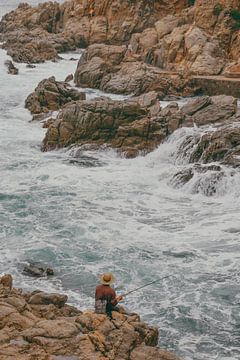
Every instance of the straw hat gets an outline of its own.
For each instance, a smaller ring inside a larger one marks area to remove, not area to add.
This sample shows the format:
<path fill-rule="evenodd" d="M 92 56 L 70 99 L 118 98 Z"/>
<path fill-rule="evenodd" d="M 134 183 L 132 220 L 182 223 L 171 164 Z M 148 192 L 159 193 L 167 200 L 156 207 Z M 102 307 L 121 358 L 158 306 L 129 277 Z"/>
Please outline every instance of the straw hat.
<path fill-rule="evenodd" d="M 105 273 L 101 275 L 100 278 L 100 283 L 104 285 L 109 285 L 113 283 L 114 283 L 115 279 L 114 275 L 111 273 Z"/>

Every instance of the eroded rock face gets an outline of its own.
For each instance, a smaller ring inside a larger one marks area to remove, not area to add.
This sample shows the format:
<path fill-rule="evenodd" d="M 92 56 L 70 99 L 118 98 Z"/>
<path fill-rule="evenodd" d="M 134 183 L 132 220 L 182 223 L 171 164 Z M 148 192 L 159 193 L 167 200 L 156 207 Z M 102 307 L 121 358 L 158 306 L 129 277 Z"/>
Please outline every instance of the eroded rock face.
<path fill-rule="evenodd" d="M 136 156 L 139 151 L 143 151 L 155 148 L 156 145 L 164 135 L 161 131 L 160 127 L 150 122 L 151 111 L 155 114 L 159 112 L 160 108 L 156 93 L 151 93 L 143 97 L 130 99 L 126 101 L 114 101 L 108 98 L 99 98 L 88 101 L 77 102 L 65 108 L 59 115 L 56 121 L 50 127 L 43 142 L 43 150 L 67 146 L 75 143 L 82 145 L 89 144 L 93 144 L 98 147 L 104 145 L 112 146 L 114 148 L 118 148 L 128 156 Z M 149 130 L 153 126 L 152 132 Z"/>
<path fill-rule="evenodd" d="M 30 94 L 27 98 L 25 102 L 25 107 L 33 114 L 46 113 L 50 111 L 58 110 L 64 105 L 69 102 L 74 101 L 81 100 L 85 99 L 85 94 L 76 90 L 71 88 L 66 82 L 57 82 L 54 76 L 47 79 L 42 80 L 37 87 L 34 92 Z"/>
<path fill-rule="evenodd" d="M 146 92 L 155 90 L 159 92 L 163 97 L 167 94 L 173 94 L 177 95 L 180 93 L 187 95 L 188 89 L 186 86 L 186 82 L 181 76 L 163 71 L 153 66 L 145 64 L 136 57 L 129 55 L 125 46 L 114 46 L 102 44 L 90 46 L 79 61 L 74 80 L 77 86 L 86 87 L 98 88 L 107 92 L 122 94 L 132 94 L 139 95 Z M 189 90 L 189 92 L 194 93 L 194 90 Z"/>
<path fill-rule="evenodd" d="M 201 136 L 191 136 L 184 141 L 179 149 L 183 157 L 188 151 L 189 162 L 201 162 L 205 163 L 213 161 L 230 162 L 237 166 L 237 156 L 239 149 L 238 128 L 234 125 L 239 121 L 237 113 L 237 103 L 235 98 L 228 96 L 203 97 L 191 101 L 180 109 L 177 103 L 173 102 L 161 110 L 157 92 L 151 92 L 123 101 L 115 101 L 108 98 L 99 98 L 88 101 L 79 101 L 66 106 L 59 114 L 57 118 L 49 127 L 43 142 L 43 150 L 45 151 L 74 144 L 96 148 L 106 146 L 114 148 L 128 157 L 133 157 L 153 150 L 171 134 L 180 127 L 204 126 L 211 124 L 215 127 Z M 189 152 L 192 148 L 192 153 Z"/>
<path fill-rule="evenodd" d="M 158 336 L 158 330 L 142 322 L 137 314 L 129 314 L 113 312 L 113 320 L 109 320 L 108 316 L 95 314 L 91 311 L 82 312 L 75 308 L 66 304 L 66 296 L 58 294 L 48 294 L 36 291 L 24 294 L 21 289 L 16 289 L 6 285 L 6 279 L 9 275 L 0 278 L 0 321 L 1 325 L 0 340 L 0 354 L 1 360 L 8 360 L 12 358 L 19 360 L 43 360 L 64 359 L 105 360 L 130 360 L 141 359 L 178 360 L 175 355 L 167 351 L 157 348 Z M 58 299 L 64 299 L 60 307 Z"/>
<path fill-rule="evenodd" d="M 141 31 L 152 24 L 170 11 L 175 13 L 186 6 L 186 0 L 176 0 L 167 5 L 165 1 L 161 1 L 156 4 L 154 2 L 119 0 L 110 1 L 102 0 L 94 3 L 84 0 L 71 0 L 61 5 L 55 2 L 50 2 L 42 4 L 35 8 L 30 7 L 28 4 L 20 4 L 18 9 L 4 16 L 0 24 L 0 28 L 1 38 L 6 42 L 4 46 L 15 61 L 26 62 L 39 62 L 57 58 L 57 52 L 62 52 L 75 49 L 77 47 L 84 47 L 92 43 L 104 42 L 111 43 L 120 43 L 128 41 L 132 33 L 137 31 Z"/>

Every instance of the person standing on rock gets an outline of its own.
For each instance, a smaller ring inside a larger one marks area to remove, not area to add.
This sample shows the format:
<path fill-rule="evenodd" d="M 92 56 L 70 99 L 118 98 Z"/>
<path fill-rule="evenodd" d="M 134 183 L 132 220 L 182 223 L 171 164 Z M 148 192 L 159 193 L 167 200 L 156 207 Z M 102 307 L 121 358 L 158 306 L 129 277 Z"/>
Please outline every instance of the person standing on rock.
<path fill-rule="evenodd" d="M 100 314 L 107 314 L 112 320 L 112 311 L 117 311 L 119 310 L 117 306 L 116 306 L 123 298 L 123 296 L 117 296 L 114 289 L 110 286 L 110 285 L 114 283 L 115 279 L 114 275 L 110 273 L 105 273 L 100 276 L 100 285 L 97 285 L 95 293 L 95 313 Z"/>

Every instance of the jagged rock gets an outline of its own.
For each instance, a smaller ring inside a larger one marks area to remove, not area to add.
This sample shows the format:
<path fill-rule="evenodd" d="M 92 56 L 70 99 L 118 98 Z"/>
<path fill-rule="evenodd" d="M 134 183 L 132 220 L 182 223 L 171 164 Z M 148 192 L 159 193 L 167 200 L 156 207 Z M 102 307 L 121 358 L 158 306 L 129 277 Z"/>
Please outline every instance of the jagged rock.
<path fill-rule="evenodd" d="M 86 87 L 98 88 L 105 91 L 115 93 L 133 94 L 138 95 L 145 92 L 155 90 L 162 94 L 162 97 L 167 94 L 176 94 L 185 88 L 185 80 L 175 74 L 166 73 L 157 68 L 143 63 L 139 61 L 121 61 L 126 51 L 125 47 L 109 46 L 102 44 L 97 45 L 93 45 L 88 49 L 80 60 L 74 76 L 74 80 L 77 86 Z M 107 57 L 107 53 L 109 53 L 109 57 Z"/>
<path fill-rule="evenodd" d="M 0 31 L 5 42 L 4 46 L 15 61 L 21 61 L 34 63 L 57 58 L 57 52 L 61 52 L 75 49 L 77 47 L 85 47 L 91 43 L 100 42 L 120 43 L 128 41 L 132 33 L 137 31 L 141 31 L 153 24 L 163 16 L 167 15 L 169 11 L 173 11 L 175 5 L 182 9 L 186 2 L 182 0 L 177 0 L 172 4 L 161 3 L 156 6 L 152 3 L 147 3 L 143 0 L 136 2 L 126 0 L 111 2 L 104 0 L 95 3 L 94 10 L 94 16 L 90 15 L 91 4 L 86 1 L 71 0 L 63 4 L 52 2 L 41 4 L 37 7 L 33 8 L 26 4 L 21 5 L 13 12 L 4 16 L 0 23 Z"/>
<path fill-rule="evenodd" d="M 190 161 L 193 162 L 201 160 L 202 162 L 207 163 L 214 161 L 220 161 L 226 163 L 229 155 L 234 156 L 238 156 L 239 152 L 240 138 L 240 129 L 237 127 L 232 127 L 231 125 L 228 127 L 224 127 L 221 129 L 217 129 L 216 131 L 205 134 L 202 136 L 191 156 Z M 236 150 L 236 155 L 234 154 Z"/>
<path fill-rule="evenodd" d="M 238 143 L 236 136 L 237 128 L 230 133 L 227 140 L 227 135 L 230 131 L 225 127 L 221 130 L 221 126 L 238 122 L 237 107 L 237 100 L 229 96 L 204 97 L 193 100 L 179 109 L 178 104 L 173 102 L 161 110 L 157 92 L 150 92 L 137 97 L 133 97 L 124 101 L 114 101 L 107 98 L 100 98 L 92 100 L 79 102 L 66 106 L 60 113 L 57 118 L 49 127 L 44 140 L 42 149 L 45 151 L 74 144 L 82 146 L 90 145 L 96 149 L 102 146 L 111 146 L 128 157 L 133 157 L 141 153 L 146 153 L 154 149 L 169 135 L 181 126 L 200 126 L 210 124 L 216 124 L 215 131 L 198 137 L 190 137 L 180 146 L 180 150 L 183 154 L 191 148 L 195 149 L 189 158 L 189 162 L 201 161 L 205 162 L 225 160 L 225 154 L 230 156 L 230 149 L 232 159 L 234 148 Z M 231 139 L 232 134 L 235 140 Z"/>
<path fill-rule="evenodd" d="M 47 266 L 42 265 L 44 264 L 33 263 L 29 263 L 29 264 L 24 266 L 23 270 L 23 274 L 35 277 L 40 277 L 45 276 L 54 275 L 54 272 L 52 268 Z"/>
<path fill-rule="evenodd" d="M 105 360 L 120 360 L 137 359 L 138 354 L 142 357 L 145 350 L 146 359 L 153 359 L 153 354 L 161 356 L 155 359 L 172 360 L 178 360 L 175 356 L 169 352 L 157 348 L 158 336 L 158 330 L 142 322 L 137 314 L 129 314 L 113 312 L 113 321 L 105 315 L 99 315 L 89 311 L 82 312 L 64 303 L 59 309 L 57 302 L 39 305 L 32 304 L 33 297 L 44 293 L 36 292 L 24 294 L 20 289 L 13 289 L 7 293 L 0 288 L 1 297 L 0 308 L 0 321 L 1 325 L 0 342 L 0 354 L 1 360 L 8 360 L 12 358 L 20 360 L 39 360 L 68 359 Z M 44 298 L 52 298 L 52 294 L 44 294 Z M 54 293 L 55 298 L 62 296 Z"/>
<path fill-rule="evenodd" d="M 50 294 L 43 292 L 39 292 L 37 293 L 32 295 L 29 300 L 28 303 L 34 305 L 44 305 L 53 304 L 58 307 L 62 307 L 67 301 L 68 299 L 67 295 L 55 294 Z"/>
<path fill-rule="evenodd" d="M 193 181 L 191 192 L 196 193 L 201 193 L 207 196 L 212 196 L 216 194 L 219 184 L 225 176 L 224 172 L 221 166 L 215 165 L 206 165 L 196 164 L 196 165 L 186 168 L 175 174 L 170 181 L 170 184 L 176 188 L 180 188 L 186 184 L 195 177 L 195 181 Z"/>
<path fill-rule="evenodd" d="M 194 126 L 194 124 L 198 126 L 214 123 L 227 122 L 237 111 L 237 99 L 231 96 L 219 95 L 220 96 L 206 97 L 202 97 L 182 107 L 181 112 L 185 115 L 185 119 L 182 124 Z"/>
<path fill-rule="evenodd" d="M 142 62 L 161 68 L 166 71 L 176 72 L 185 76 L 194 75 L 218 75 L 233 61 L 238 61 L 240 44 L 238 32 L 234 30 L 234 23 L 230 15 L 230 9 L 237 7 L 235 0 L 221 2 L 222 9 L 218 15 L 215 14 L 215 6 L 220 6 L 216 0 L 202 6 L 198 2 L 192 7 L 188 7 L 188 1 L 183 0 L 150 2 L 122 0 L 111 1 L 101 0 L 92 4 L 84 0 L 72 0 L 62 4 L 49 2 L 33 8 L 25 4 L 9 14 L 5 15 L 0 23 L 0 35 L 4 47 L 15 61 L 31 63 L 58 59 L 58 53 L 75 49 L 79 47 L 86 47 L 91 44 L 101 43 L 122 46 L 122 53 L 110 54 L 107 60 L 107 54 L 95 54 L 92 58 L 85 61 L 83 72 L 86 70 L 85 81 L 90 76 L 89 84 L 96 82 L 95 87 L 110 88 L 119 92 L 128 87 L 122 84 L 117 89 L 116 82 L 123 76 L 126 82 L 127 76 L 134 77 L 134 73 L 125 74 L 124 64 L 128 61 L 139 62 L 139 67 L 131 68 L 139 73 Z M 111 56 L 121 59 L 123 69 L 118 69 L 114 66 Z M 132 46 L 131 57 L 126 50 L 126 45 L 129 41 Z M 179 93 L 185 94 L 183 85 L 179 83 Z M 110 79 L 105 78 L 102 85 L 100 80 L 108 74 Z M 230 71 L 225 74 L 233 74 L 237 71 Z M 84 77 L 83 73 L 80 75 L 82 81 Z M 146 87 L 144 91 L 153 90 Z M 139 94 L 139 90 L 133 93 Z"/>
<path fill-rule="evenodd" d="M 60 82 L 56 81 L 54 76 L 43 80 L 39 83 L 34 92 L 30 94 L 27 98 L 25 102 L 25 107 L 29 109 L 32 114 L 36 114 L 45 113 L 49 112 L 49 110 L 57 110 L 61 108 L 65 104 L 72 101 L 81 100 L 85 100 L 85 93 L 77 91 L 77 90 L 70 88 L 68 84 L 64 82 Z"/>
<path fill-rule="evenodd" d="M 69 82 L 73 80 L 73 74 L 70 74 L 65 78 L 64 82 Z"/>
<path fill-rule="evenodd" d="M 142 151 L 147 152 L 154 149 L 165 137 L 167 133 L 167 125 L 161 124 L 157 121 L 150 121 L 152 114 L 155 116 L 160 113 L 160 104 L 156 93 L 152 92 L 147 94 L 124 101 L 116 101 L 106 98 L 102 98 L 76 103 L 65 107 L 56 120 L 50 127 L 43 142 L 43 150 L 45 151 L 54 148 L 68 146 L 72 144 L 84 145 L 91 144 L 97 147 L 104 145 L 110 146 L 117 149 L 129 157 L 135 156 Z"/>
<path fill-rule="evenodd" d="M 6 60 L 5 62 L 5 66 L 6 65 L 8 69 L 8 73 L 13 75 L 17 75 L 19 72 L 20 71 L 16 68 L 11 60 Z"/>
<path fill-rule="evenodd" d="M 0 284 L 2 287 L 9 288 L 11 291 L 12 287 L 12 276 L 10 274 L 6 274 L 1 277 L 0 278 Z"/>

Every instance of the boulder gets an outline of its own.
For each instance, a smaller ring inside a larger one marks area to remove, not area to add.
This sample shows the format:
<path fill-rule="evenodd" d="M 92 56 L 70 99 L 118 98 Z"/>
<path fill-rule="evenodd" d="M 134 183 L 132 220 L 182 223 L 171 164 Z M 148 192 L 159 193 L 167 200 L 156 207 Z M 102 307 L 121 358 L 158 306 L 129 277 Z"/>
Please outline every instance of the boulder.
<path fill-rule="evenodd" d="M 151 116 L 156 116 L 161 113 L 159 101 L 156 93 L 150 91 L 150 93 L 123 101 L 116 101 L 106 98 L 100 98 L 76 103 L 65 107 L 56 120 L 48 129 L 43 144 L 44 151 L 73 144 L 84 145 L 89 144 L 99 148 L 104 145 L 111 146 L 119 151 L 129 157 L 135 156 L 140 152 L 147 152 L 154 149 L 165 137 L 167 133 L 167 126 L 159 123 L 158 120 L 151 122 Z"/>
<path fill-rule="evenodd" d="M 177 27 L 179 23 L 179 19 L 176 17 L 172 15 L 167 15 L 167 16 L 158 21 L 154 24 L 155 29 L 159 40 L 165 36 L 173 31 L 173 29 Z"/>
<path fill-rule="evenodd" d="M 182 107 L 181 112 L 185 114 L 185 119 L 183 122 L 184 125 L 191 126 L 195 125 L 200 126 L 208 124 L 219 123 L 223 122 L 226 123 L 232 116 L 236 114 L 237 110 L 237 99 L 231 96 L 220 95 L 218 96 L 208 97 L 204 97 L 196 100 Z"/>
<path fill-rule="evenodd" d="M 33 114 L 47 113 L 51 110 L 53 111 L 59 109 L 68 102 L 85 99 L 85 94 L 76 90 L 71 88 L 66 82 L 60 82 L 56 81 L 55 77 L 54 76 L 43 80 L 39 83 L 34 92 L 30 94 L 27 98 L 25 102 L 25 107 Z"/>
<path fill-rule="evenodd" d="M 197 145 L 191 156 L 190 161 L 193 162 L 201 160 L 203 163 L 207 163 L 215 161 L 219 161 L 226 164 L 228 159 L 232 159 L 235 155 L 237 158 L 239 153 L 240 137 L 240 129 L 237 127 L 232 127 L 230 123 L 229 127 L 221 128 L 209 133 L 203 135 Z"/>
<path fill-rule="evenodd" d="M 16 68 L 11 60 L 7 60 L 6 62 L 5 60 L 5 66 L 7 67 L 8 71 L 9 74 L 16 75 L 19 73 L 19 70 Z"/>
<path fill-rule="evenodd" d="M 219 189 L 219 185 L 225 176 L 223 169 L 218 165 L 206 165 L 196 164 L 196 165 L 185 168 L 174 175 L 170 181 L 170 184 L 176 188 L 180 188 L 182 187 L 191 181 L 190 193 L 191 192 L 195 194 L 200 193 L 206 196 L 212 196 L 216 194 L 218 189 Z"/>
<path fill-rule="evenodd" d="M 6 274 L 0 277 L 0 285 L 5 288 L 8 288 L 10 290 L 12 289 L 12 285 L 13 281 L 12 276 L 10 274 Z"/>
<path fill-rule="evenodd" d="M 65 82 L 69 82 L 73 80 L 73 74 L 69 74 L 69 76 L 68 74 L 64 81 Z"/>
<path fill-rule="evenodd" d="M 43 292 L 39 292 L 37 293 L 32 295 L 29 300 L 28 303 L 32 305 L 45 305 L 52 304 L 58 307 L 63 307 L 65 303 L 66 303 L 68 298 L 67 295 L 55 294 L 51 294 Z"/>
<path fill-rule="evenodd" d="M 24 265 L 23 270 L 23 274 L 35 277 L 49 276 L 54 275 L 54 271 L 51 267 L 43 265 L 44 264 L 31 262 L 28 264 Z"/>

